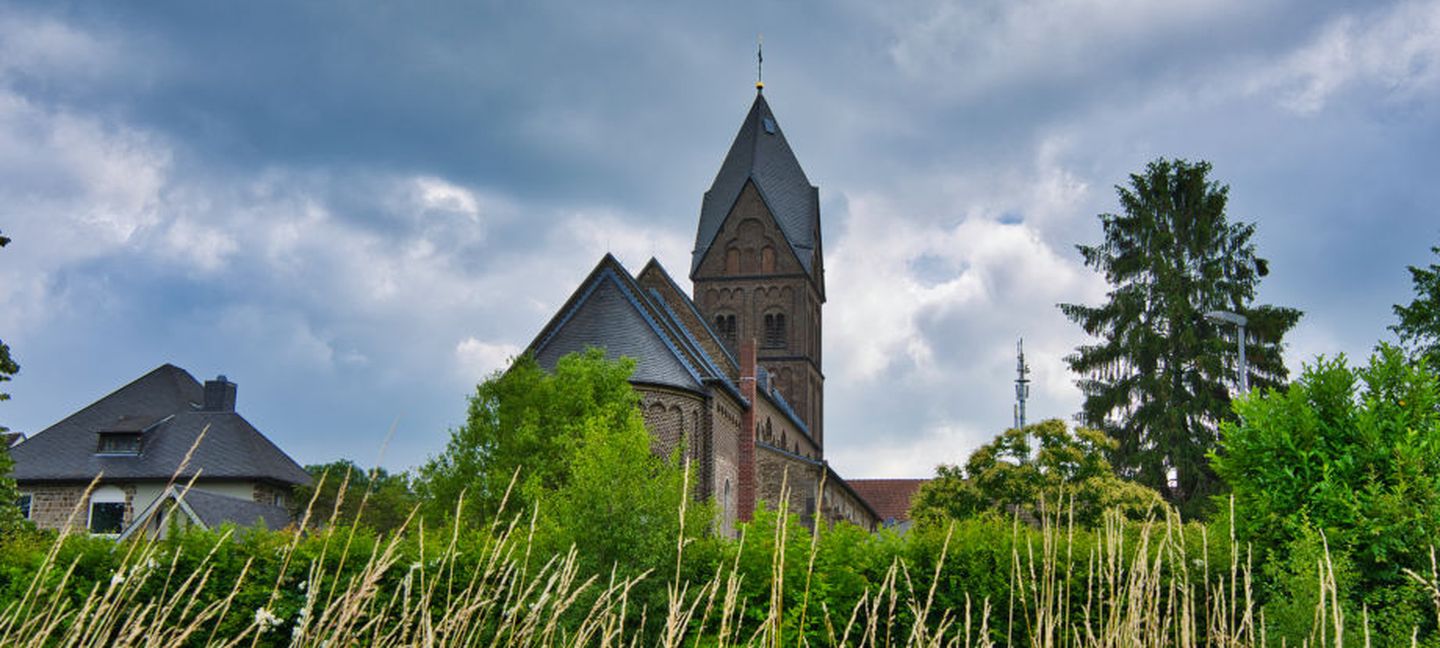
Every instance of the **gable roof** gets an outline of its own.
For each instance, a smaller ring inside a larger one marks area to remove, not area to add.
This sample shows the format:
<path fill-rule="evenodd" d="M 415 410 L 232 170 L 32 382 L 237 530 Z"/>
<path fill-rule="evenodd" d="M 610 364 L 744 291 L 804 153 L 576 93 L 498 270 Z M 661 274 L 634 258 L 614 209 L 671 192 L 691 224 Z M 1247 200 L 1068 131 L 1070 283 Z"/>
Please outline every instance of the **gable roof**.
<path fill-rule="evenodd" d="M 758 93 L 711 187 L 704 196 L 692 261 L 691 277 L 696 272 L 748 181 L 753 182 L 797 258 L 807 273 L 813 274 L 812 261 L 819 244 L 819 212 L 818 189 L 811 185 L 788 143 L 763 95 Z"/>
<path fill-rule="evenodd" d="M 662 298 L 641 286 L 612 255 L 607 253 L 527 349 L 542 367 L 552 369 L 561 356 L 591 347 L 604 348 L 609 358 L 630 357 L 637 363 L 631 382 L 668 386 L 703 393 L 708 384 L 720 384 L 739 399 L 739 391 L 699 344 L 691 332 Z"/>
<path fill-rule="evenodd" d="M 732 378 L 738 376 L 739 363 L 706 319 L 699 311 L 693 300 L 682 290 L 658 260 L 652 257 L 637 276 L 637 282 L 643 284 L 652 283 L 657 285 L 650 290 L 652 296 L 656 297 L 658 303 L 666 307 L 677 320 L 681 318 L 675 311 L 686 312 L 698 325 L 698 331 L 694 325 L 685 327 L 693 342 L 700 347 L 721 372 Z"/>
<path fill-rule="evenodd" d="M 38 433 L 11 449 L 16 481 L 89 481 L 103 471 L 105 480 L 170 480 L 203 430 L 206 436 L 195 448 L 188 466 L 178 477 L 253 479 L 288 484 L 308 484 L 311 476 L 240 415 L 232 411 L 199 411 L 204 387 L 184 370 L 167 363 Z M 99 433 L 117 431 L 141 434 L 141 449 L 138 455 L 96 455 Z"/>
<path fill-rule="evenodd" d="M 888 524 L 909 520 L 911 503 L 918 490 L 929 479 L 853 479 L 848 481 L 853 490 L 866 500 L 877 513 L 881 522 Z"/>
<path fill-rule="evenodd" d="M 193 522 L 205 529 L 213 529 L 225 523 L 233 523 L 241 527 L 260 525 L 271 530 L 278 530 L 290 525 L 293 521 L 289 512 L 285 508 L 259 502 L 209 492 L 192 487 L 176 485 L 170 487 L 134 518 L 130 526 L 120 534 L 119 539 L 124 540 L 142 528 L 151 521 L 159 507 L 171 501 Z"/>

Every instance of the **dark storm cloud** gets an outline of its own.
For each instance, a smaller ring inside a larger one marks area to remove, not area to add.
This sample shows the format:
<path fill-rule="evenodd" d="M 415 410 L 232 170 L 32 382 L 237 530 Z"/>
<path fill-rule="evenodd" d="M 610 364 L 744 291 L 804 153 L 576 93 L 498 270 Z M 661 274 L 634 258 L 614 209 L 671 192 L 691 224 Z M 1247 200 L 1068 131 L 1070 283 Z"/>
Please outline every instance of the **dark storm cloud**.
<path fill-rule="evenodd" d="M 686 4 L 650 3 L 460 2 L 377 6 L 346 3 L 11 4 L 0 10 L 0 225 L 16 241 L 0 255 L 0 331 L 24 365 L 0 422 L 31 432 L 161 362 L 173 361 L 202 375 L 224 372 L 241 383 L 241 410 L 303 461 L 329 461 L 339 453 L 369 462 L 395 425 L 386 463 L 403 468 L 440 449 L 471 385 L 524 345 L 605 251 L 637 269 L 652 254 L 683 276 L 701 200 L 752 97 L 755 34 L 765 33 L 767 96 L 822 200 L 830 302 L 826 308 L 827 449 L 847 476 L 922 474 L 938 459 L 956 460 L 1010 423 L 1014 340 L 1024 334 L 1036 380 L 1031 419 L 1071 415 L 1080 402 L 1060 359 L 1082 340 L 1053 304 L 1099 301 L 1105 285 L 1079 262 L 1072 245 L 1099 240 L 1095 214 L 1116 209 L 1113 187 L 1157 155 L 1213 160 L 1216 179 L 1231 186 L 1231 218 L 1257 222 L 1260 253 L 1273 261 L 1260 298 L 1308 311 L 1291 344 L 1293 366 L 1317 353 L 1365 353 L 1410 289 L 1402 266 L 1423 261 L 1439 234 L 1433 152 L 1439 146 L 1440 4 L 1249 1 L 908 2 Z"/>

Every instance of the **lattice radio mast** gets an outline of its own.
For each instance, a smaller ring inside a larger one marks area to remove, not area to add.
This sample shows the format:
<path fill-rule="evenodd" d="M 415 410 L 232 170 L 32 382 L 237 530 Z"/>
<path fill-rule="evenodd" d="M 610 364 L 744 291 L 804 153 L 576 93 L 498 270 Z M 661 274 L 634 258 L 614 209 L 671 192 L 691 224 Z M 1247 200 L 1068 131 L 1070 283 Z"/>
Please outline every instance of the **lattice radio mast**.
<path fill-rule="evenodd" d="M 1026 422 L 1026 402 L 1029 396 L 1030 386 L 1030 381 L 1028 377 L 1030 370 L 1026 363 L 1023 348 L 1023 337 L 1017 341 L 1017 378 L 1015 382 L 1016 403 L 1014 407 L 1014 421 L 1016 429 L 1024 429 Z"/>

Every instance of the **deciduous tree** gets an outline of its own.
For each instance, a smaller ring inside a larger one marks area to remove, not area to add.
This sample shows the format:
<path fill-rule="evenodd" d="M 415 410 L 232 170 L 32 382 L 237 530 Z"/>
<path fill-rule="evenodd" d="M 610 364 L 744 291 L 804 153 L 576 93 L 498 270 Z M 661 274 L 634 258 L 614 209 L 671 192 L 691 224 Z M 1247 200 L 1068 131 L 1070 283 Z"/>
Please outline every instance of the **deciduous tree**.
<path fill-rule="evenodd" d="M 1072 508 L 1078 522 L 1086 524 L 1096 523 L 1107 509 L 1119 508 L 1132 517 L 1142 518 L 1165 504 L 1154 490 L 1116 477 L 1105 455 L 1115 447 L 1115 442 L 1099 431 L 1081 428 L 1071 432 L 1061 420 L 1051 419 L 1025 428 L 1008 430 L 972 453 L 964 467 L 941 465 L 937 478 L 925 483 L 917 494 L 911 516 L 922 521 L 965 518 L 987 512 L 1006 514 L 1019 510 L 1038 515 L 1036 508 L 1042 499 L 1052 507 L 1059 505 Z"/>
<path fill-rule="evenodd" d="M 1216 310 L 1238 313 L 1249 319 L 1245 343 L 1250 387 L 1261 390 L 1282 385 L 1287 375 L 1281 356 L 1281 338 L 1302 316 L 1296 309 L 1253 304 L 1257 286 L 1268 264 L 1255 253 L 1253 224 L 1229 222 L 1225 213 L 1229 188 L 1209 179 L 1210 163 L 1160 159 L 1130 177 L 1129 187 L 1116 186 L 1122 212 L 1099 215 L 1105 239 L 1097 245 L 1077 245 L 1087 265 L 1103 273 L 1111 288 L 1106 301 L 1100 305 L 1060 304 L 1063 313 L 1100 341 L 1080 346 L 1067 360 L 1085 397 L 1080 418 L 1083 424 L 1104 431 L 1118 442 L 1110 457 L 1117 472 L 1165 493 L 1187 513 L 1201 513 L 1220 487 L 1206 456 L 1215 447 L 1217 424 L 1232 417 L 1230 403 L 1237 376 L 1234 329 L 1209 323 L 1203 314 Z"/>

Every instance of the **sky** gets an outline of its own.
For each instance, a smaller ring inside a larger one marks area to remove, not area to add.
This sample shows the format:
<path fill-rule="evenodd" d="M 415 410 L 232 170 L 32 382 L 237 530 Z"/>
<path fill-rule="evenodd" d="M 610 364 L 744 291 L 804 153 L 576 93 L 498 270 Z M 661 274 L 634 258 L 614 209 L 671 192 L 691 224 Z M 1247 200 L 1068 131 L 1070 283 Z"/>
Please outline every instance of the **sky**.
<path fill-rule="evenodd" d="M 654 255 L 683 283 L 702 199 L 754 97 L 756 35 L 763 34 L 765 94 L 811 182 L 820 188 L 828 292 L 824 315 L 827 457 L 845 477 L 929 476 L 937 463 L 956 463 L 1012 424 L 1015 340 L 1023 336 L 1033 381 L 1029 419 L 1072 418 L 1082 399 L 1062 359 L 1087 340 L 1056 303 L 1100 303 L 1108 288 L 1074 248 L 1101 240 L 1097 214 L 1119 210 L 1114 188 L 1158 156 L 1211 161 L 1213 179 L 1229 186 L 1229 219 L 1256 224 L 1256 250 L 1271 263 L 1256 300 L 1306 312 L 1285 343 L 1292 371 L 1320 355 L 1365 358 L 1413 292 L 1406 266 L 1432 263 L 1440 237 L 1440 1 L 1351 3 L 1308 0 L 894 0 L 602 3 L 511 0 L 407 3 L 299 2 L 70 3 L 0 2 L 0 231 L 14 241 L 0 252 L 0 335 L 21 367 L 0 407 L 0 425 L 31 434 L 167 361 L 203 380 L 222 373 L 239 385 L 238 411 L 303 464 L 346 458 L 399 471 L 441 452 L 476 385 L 524 348 L 607 251 L 635 272 Z"/>

